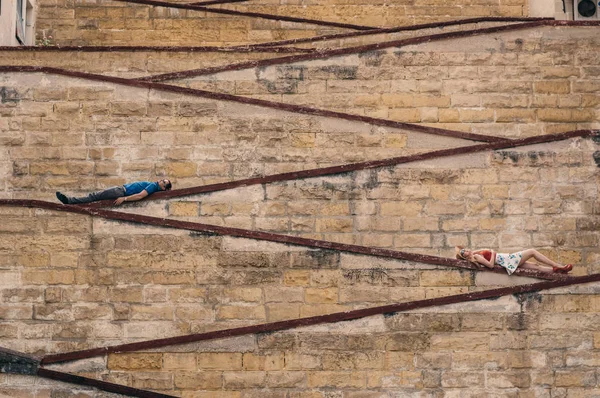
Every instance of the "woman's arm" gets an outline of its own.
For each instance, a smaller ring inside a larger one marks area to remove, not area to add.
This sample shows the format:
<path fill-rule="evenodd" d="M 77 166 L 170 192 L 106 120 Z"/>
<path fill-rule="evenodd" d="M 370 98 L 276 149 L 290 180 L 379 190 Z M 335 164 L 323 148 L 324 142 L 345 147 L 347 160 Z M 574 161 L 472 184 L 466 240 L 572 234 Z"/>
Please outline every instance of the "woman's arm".
<path fill-rule="evenodd" d="M 120 205 L 124 202 L 129 201 L 138 201 L 148 196 L 148 192 L 145 190 L 141 191 L 143 192 L 129 196 L 121 197 L 116 199 L 113 204 L 116 206 Z"/>
<path fill-rule="evenodd" d="M 476 262 L 482 264 L 491 269 L 492 268 L 494 268 L 494 265 L 483 257 L 482 255 L 478 254 L 474 254 L 474 256 L 473 257 Z"/>

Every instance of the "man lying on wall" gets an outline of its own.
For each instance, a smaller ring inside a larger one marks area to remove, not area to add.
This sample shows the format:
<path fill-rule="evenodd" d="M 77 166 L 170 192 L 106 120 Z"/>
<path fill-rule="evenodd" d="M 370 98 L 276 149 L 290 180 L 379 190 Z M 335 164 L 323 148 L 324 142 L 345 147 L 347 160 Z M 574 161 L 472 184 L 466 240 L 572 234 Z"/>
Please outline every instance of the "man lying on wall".
<path fill-rule="evenodd" d="M 120 205 L 124 202 L 138 201 L 158 191 L 167 191 L 171 189 L 172 185 L 169 179 L 164 179 L 155 182 L 143 181 L 132 182 L 121 186 L 116 186 L 100 191 L 94 192 L 82 197 L 69 197 L 60 192 L 56 191 L 56 197 L 64 204 L 75 204 L 88 203 L 98 201 L 115 199 L 113 204 L 116 206 Z"/>

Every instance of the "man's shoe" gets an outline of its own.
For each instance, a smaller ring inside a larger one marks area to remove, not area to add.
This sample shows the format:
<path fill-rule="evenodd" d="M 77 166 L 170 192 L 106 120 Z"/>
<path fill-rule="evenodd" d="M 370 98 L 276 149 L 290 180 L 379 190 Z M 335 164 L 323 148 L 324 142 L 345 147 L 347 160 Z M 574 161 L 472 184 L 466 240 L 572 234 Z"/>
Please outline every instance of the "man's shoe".
<path fill-rule="evenodd" d="M 57 199 L 64 204 L 68 204 L 69 202 L 69 201 L 66 195 L 62 194 L 62 193 L 57 191 L 56 194 Z"/>

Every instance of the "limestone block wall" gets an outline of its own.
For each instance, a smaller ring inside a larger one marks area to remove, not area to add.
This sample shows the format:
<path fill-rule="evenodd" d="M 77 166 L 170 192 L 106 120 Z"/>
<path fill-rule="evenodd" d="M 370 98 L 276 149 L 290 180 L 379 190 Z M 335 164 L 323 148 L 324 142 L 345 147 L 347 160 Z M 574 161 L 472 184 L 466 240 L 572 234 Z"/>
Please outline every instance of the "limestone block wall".
<path fill-rule="evenodd" d="M 0 345 L 29 353 L 45 354 L 185 334 L 465 292 L 527 280 L 478 272 L 457 270 L 225 237 L 214 237 L 29 209 L 2 208 L 0 291 Z M 592 396 L 598 392 L 598 365 L 599 349 L 597 289 L 594 285 L 551 290 L 538 294 L 474 302 L 273 333 L 162 348 L 158 351 L 115 354 L 50 368 L 183 397 L 226 397 L 269 396 L 328 397 L 332 392 L 353 396 L 378 396 L 382 394 L 479 396 L 489 394 L 505 396 L 563 394 L 570 396 Z M 22 376 L 6 375 L 0 381 L 0 393 L 12 396 L 49 396 L 77 394 L 92 397 L 105 396 L 94 390 Z"/>
<path fill-rule="evenodd" d="M 0 228 L 0 347 L 41 355 L 217 330 L 530 283 L 531 279 L 232 237 L 195 233 L 46 210 L 2 206 Z M 180 397 L 277 398 L 472 397 L 588 397 L 600 394 L 599 285 L 586 285 L 365 318 L 353 321 L 99 357 L 50 368 Z M 180 188 L 305 169 L 414 154 L 476 144 L 471 141 L 267 108 L 40 73 L 1 73 L 0 78 L 0 198 L 27 198 L 54 201 L 56 189 L 74 195 L 134 180 L 168 177 Z M 556 260 L 575 264 L 574 275 L 600 273 L 600 203 L 598 199 L 600 143 L 592 137 L 456 156 L 331 176 L 257 185 L 206 194 L 128 204 L 117 211 L 449 257 L 457 244 L 506 250 L 534 246 Z M 288 65 L 220 73 L 174 82 L 185 86 L 512 138 L 598 127 L 597 41 L 587 28 L 565 27 L 473 38 Z M 39 28 L 55 35 L 57 44 L 195 45 L 248 43 L 342 31 L 338 29 L 253 20 L 187 12 L 171 12 L 114 2 L 41 1 Z M 359 23 L 348 17 L 362 11 L 360 24 L 393 25 L 480 15 L 522 15 L 526 3 L 493 1 L 450 4 L 401 2 L 277 4 L 278 13 Z M 0 54 L 2 64 L 49 65 L 131 78 L 151 74 L 260 59 L 266 54 L 82 53 L 4 53 Z M 31 397 L 107 397 L 105 392 L 33 377 L 0 374 L 0 395 Z M 268 13 L 276 5 L 264 2 L 220 6 Z"/>
<path fill-rule="evenodd" d="M 229 45 L 255 43 L 351 31 L 344 28 L 225 15 L 201 11 L 183 10 L 106 1 L 71 2 L 67 0 L 49 1 L 39 1 L 40 11 L 38 15 L 37 32 L 39 39 L 44 34 L 53 36 L 56 44 L 91 45 L 97 44 L 108 45 Z M 509 16 L 520 17 L 528 15 L 526 0 L 494 0 L 442 2 L 437 1 L 417 2 L 410 0 L 387 2 L 338 2 L 329 0 L 321 2 L 290 2 L 252 1 L 247 4 L 223 4 L 209 7 L 294 17 L 378 27 L 409 25 L 483 16 Z"/>

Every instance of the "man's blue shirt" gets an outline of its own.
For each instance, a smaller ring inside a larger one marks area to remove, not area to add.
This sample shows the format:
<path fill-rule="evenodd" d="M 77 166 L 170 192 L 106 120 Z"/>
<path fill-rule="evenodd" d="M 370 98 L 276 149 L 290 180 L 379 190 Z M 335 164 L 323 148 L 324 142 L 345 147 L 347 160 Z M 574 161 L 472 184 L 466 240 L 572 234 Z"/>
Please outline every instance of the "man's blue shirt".
<path fill-rule="evenodd" d="M 136 195 L 144 190 L 146 190 L 148 194 L 149 195 L 161 190 L 157 182 L 138 181 L 128 184 L 124 184 L 126 191 L 126 196 Z"/>

